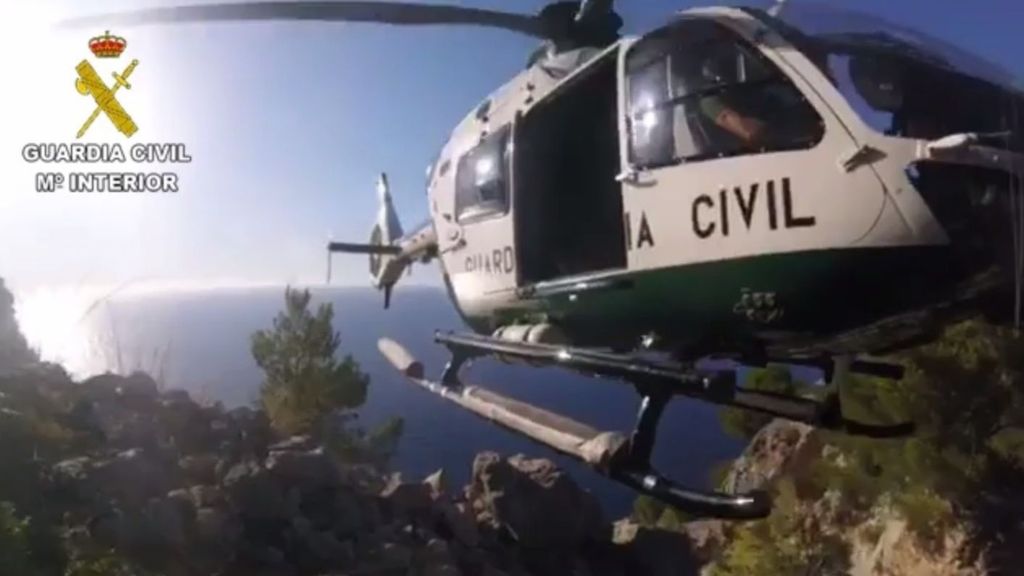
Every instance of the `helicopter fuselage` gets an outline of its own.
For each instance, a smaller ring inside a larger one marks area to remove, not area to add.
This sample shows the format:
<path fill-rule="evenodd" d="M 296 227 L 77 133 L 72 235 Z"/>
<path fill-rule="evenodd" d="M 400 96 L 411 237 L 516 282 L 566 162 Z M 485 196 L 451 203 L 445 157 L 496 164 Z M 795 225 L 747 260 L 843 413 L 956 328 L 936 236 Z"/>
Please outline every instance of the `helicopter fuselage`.
<path fill-rule="evenodd" d="M 456 127 L 429 174 L 428 194 L 433 231 L 449 294 L 468 325 L 487 335 L 509 324 L 553 325 L 576 345 L 629 348 L 640 344 L 671 351 L 830 354 L 883 352 L 911 342 L 964 313 L 975 312 L 1009 291 L 1010 218 L 1006 202 L 1024 172 L 1022 149 L 970 140 L 968 130 L 986 131 L 989 126 L 942 126 L 933 108 L 914 116 L 901 108 L 890 113 L 893 128 L 883 133 L 849 92 L 892 80 L 871 77 L 874 52 L 822 52 L 801 46 L 746 10 L 716 8 L 687 11 L 671 25 L 640 38 L 626 38 L 603 50 L 583 50 L 563 55 L 562 68 L 549 60 L 530 67 L 493 94 Z M 752 103 L 761 138 L 745 141 L 730 118 L 742 115 L 743 102 Z M 733 80 L 707 72 L 708 59 L 724 59 Z M 831 61 L 847 57 L 846 79 Z M 971 90 L 989 93 L 964 78 Z"/>

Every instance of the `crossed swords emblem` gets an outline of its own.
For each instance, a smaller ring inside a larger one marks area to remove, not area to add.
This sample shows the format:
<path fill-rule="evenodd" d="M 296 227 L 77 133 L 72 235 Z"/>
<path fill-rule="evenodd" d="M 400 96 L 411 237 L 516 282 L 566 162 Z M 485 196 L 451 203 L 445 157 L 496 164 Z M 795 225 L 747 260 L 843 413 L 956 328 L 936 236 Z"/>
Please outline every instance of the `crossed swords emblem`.
<path fill-rule="evenodd" d="M 117 100 L 115 94 L 122 86 L 131 90 L 131 85 L 126 81 L 138 64 L 138 60 L 133 60 L 122 73 L 113 72 L 115 82 L 112 87 L 107 87 L 92 66 L 87 60 L 83 60 L 76 68 L 78 75 L 76 82 L 76 90 L 83 95 L 91 95 L 96 103 L 96 108 L 84 123 L 77 134 L 77 138 L 81 138 L 92 125 L 101 112 L 105 114 L 117 129 L 127 137 L 131 137 L 137 131 L 137 127 L 133 120 Z"/>

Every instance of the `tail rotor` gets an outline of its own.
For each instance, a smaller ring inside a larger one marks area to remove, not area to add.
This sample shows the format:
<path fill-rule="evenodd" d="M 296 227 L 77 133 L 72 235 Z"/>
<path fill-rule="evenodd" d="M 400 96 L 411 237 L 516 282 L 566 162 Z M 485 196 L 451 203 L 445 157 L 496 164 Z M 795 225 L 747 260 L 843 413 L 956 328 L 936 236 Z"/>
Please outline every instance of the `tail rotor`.
<path fill-rule="evenodd" d="M 328 252 L 328 281 L 330 281 L 330 255 L 335 252 L 367 254 L 369 258 L 369 269 L 371 284 L 376 288 L 384 292 L 385 309 L 389 307 L 393 287 L 413 261 L 433 254 L 436 250 L 436 242 L 432 228 L 419 229 L 406 236 L 392 201 L 386 174 L 380 173 L 377 184 L 377 193 L 379 206 L 376 221 L 371 231 L 368 243 L 359 244 L 329 241 L 327 246 Z"/>

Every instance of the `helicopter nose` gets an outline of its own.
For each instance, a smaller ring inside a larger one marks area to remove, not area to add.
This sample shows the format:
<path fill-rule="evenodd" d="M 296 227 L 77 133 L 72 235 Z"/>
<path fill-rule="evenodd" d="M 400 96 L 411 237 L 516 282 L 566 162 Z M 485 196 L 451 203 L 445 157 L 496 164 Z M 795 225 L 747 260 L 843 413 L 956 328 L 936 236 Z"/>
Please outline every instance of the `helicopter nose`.
<path fill-rule="evenodd" d="M 954 266 L 963 273 L 972 273 L 989 267 L 1009 271 L 1016 264 L 1014 252 L 1024 250 L 1015 234 L 1015 228 L 1024 230 L 1024 196 L 1024 179 L 1000 169 L 939 162 L 922 162 L 911 164 L 907 169 L 908 177 L 950 239 Z"/>

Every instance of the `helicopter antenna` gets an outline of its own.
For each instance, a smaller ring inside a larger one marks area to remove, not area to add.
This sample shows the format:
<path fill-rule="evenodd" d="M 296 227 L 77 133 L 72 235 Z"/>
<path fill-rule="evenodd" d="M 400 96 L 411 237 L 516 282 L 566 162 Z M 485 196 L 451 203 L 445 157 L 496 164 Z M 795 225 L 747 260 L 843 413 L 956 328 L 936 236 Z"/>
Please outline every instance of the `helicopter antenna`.
<path fill-rule="evenodd" d="M 788 0 L 776 0 L 775 4 L 770 8 L 768 10 L 768 14 L 774 17 L 778 17 L 781 12 L 787 3 Z"/>

